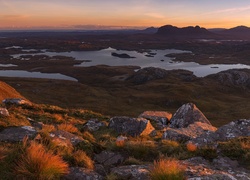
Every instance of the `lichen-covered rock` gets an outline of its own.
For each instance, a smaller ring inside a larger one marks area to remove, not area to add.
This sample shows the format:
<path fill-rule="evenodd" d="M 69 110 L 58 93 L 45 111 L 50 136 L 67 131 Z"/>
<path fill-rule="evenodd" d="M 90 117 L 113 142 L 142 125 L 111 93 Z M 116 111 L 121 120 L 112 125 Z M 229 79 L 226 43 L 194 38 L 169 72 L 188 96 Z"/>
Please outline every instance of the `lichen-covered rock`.
<path fill-rule="evenodd" d="M 218 129 L 216 132 L 218 142 L 219 141 L 223 141 L 238 137 L 243 136 L 250 136 L 250 119 L 242 119 L 234 121 L 233 121 L 219 128 Z"/>
<path fill-rule="evenodd" d="M 88 130 L 94 132 L 92 131 L 96 131 L 100 129 L 98 128 L 105 126 L 105 123 L 101 122 L 97 119 L 92 119 L 88 121 L 84 126 L 84 128 Z"/>
<path fill-rule="evenodd" d="M 9 111 L 5 108 L 0 108 L 0 116 L 3 116 L 8 117 L 9 115 Z"/>
<path fill-rule="evenodd" d="M 173 128 L 184 128 L 195 122 L 199 122 L 206 123 L 210 125 L 212 124 L 209 121 L 199 109 L 192 103 L 188 103 L 183 105 L 176 111 L 176 112 L 173 116 L 170 121 L 170 127 Z"/>
<path fill-rule="evenodd" d="M 114 175 L 118 176 L 118 179 L 125 180 L 150 180 L 149 173 L 149 169 L 150 169 L 149 165 L 127 165 L 129 166 L 124 166 L 116 167 L 111 169 L 111 173 L 116 174 Z"/>
<path fill-rule="evenodd" d="M 34 137 L 37 133 L 37 132 L 34 127 L 28 126 L 21 126 L 19 127 L 11 127 L 7 128 L 0 132 L 0 141 L 13 142 L 19 142 L 23 140 L 26 136 L 29 137 Z"/>
<path fill-rule="evenodd" d="M 120 117 L 114 117 L 110 119 L 109 128 L 114 129 L 117 133 L 122 134 L 123 134 L 135 137 L 136 136 L 144 135 L 148 135 L 153 131 L 155 130 L 153 126 L 151 125 L 150 121 L 143 118 L 133 118 L 122 116 Z"/>
<path fill-rule="evenodd" d="M 56 141 L 58 143 L 56 144 L 66 145 L 64 146 L 70 145 L 74 145 L 78 144 L 78 143 L 83 141 L 83 138 L 80 137 L 68 132 L 62 130 L 58 130 L 50 133 L 50 137 L 52 138 L 52 141 Z"/>
<path fill-rule="evenodd" d="M 192 139 L 196 138 L 207 132 L 213 132 L 217 130 L 217 128 L 213 126 L 206 123 L 196 122 L 194 123 L 189 125 L 188 127 L 184 128 L 175 129 L 173 128 L 169 128 L 164 132 L 163 137 L 164 139 L 168 139 L 177 141 L 181 141 L 184 142 L 189 140 Z"/>
<path fill-rule="evenodd" d="M 102 176 L 94 171 L 88 169 L 77 167 L 71 167 L 70 170 L 69 174 L 66 175 L 61 178 L 64 180 L 102 180 L 104 179 L 103 176 Z"/>
<path fill-rule="evenodd" d="M 144 118 L 146 119 L 155 121 L 157 123 L 157 127 L 158 129 L 162 129 L 167 126 L 172 116 L 172 114 L 168 112 L 164 111 L 146 111 L 139 115 L 139 118 Z"/>
<path fill-rule="evenodd" d="M 128 157 L 128 156 L 120 154 L 120 153 L 109 151 L 103 151 L 99 154 L 96 154 L 95 156 L 95 160 L 99 163 L 104 165 L 105 166 L 119 165 L 120 164 L 125 161 Z"/>

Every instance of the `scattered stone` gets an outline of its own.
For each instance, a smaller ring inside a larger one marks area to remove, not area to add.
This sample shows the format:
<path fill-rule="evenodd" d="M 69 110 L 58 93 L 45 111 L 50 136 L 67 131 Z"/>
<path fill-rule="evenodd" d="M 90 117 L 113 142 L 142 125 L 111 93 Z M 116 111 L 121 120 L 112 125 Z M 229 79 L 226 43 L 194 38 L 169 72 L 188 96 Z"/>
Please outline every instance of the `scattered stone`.
<path fill-rule="evenodd" d="M 149 165 L 131 165 L 127 166 L 123 166 L 117 167 L 111 169 L 111 173 L 112 173 L 118 176 L 118 179 L 125 180 L 150 180 L 149 173 Z"/>
<path fill-rule="evenodd" d="M 0 116 L 3 116 L 8 117 L 9 115 L 9 113 L 7 109 L 5 108 L 0 108 Z"/>
<path fill-rule="evenodd" d="M 66 180 L 102 180 L 104 179 L 103 176 L 102 176 L 94 171 L 88 169 L 77 167 L 71 167 L 70 170 L 69 174 L 66 175 L 61 179 Z"/>
<path fill-rule="evenodd" d="M 11 105 L 11 104 L 15 105 L 19 105 L 30 104 L 30 102 L 24 99 L 20 98 L 11 98 L 7 99 L 4 99 L 2 102 L 7 105 Z"/>
<path fill-rule="evenodd" d="M 95 156 L 95 160 L 99 163 L 104 165 L 105 166 L 109 166 L 118 165 L 125 161 L 128 157 L 126 155 L 122 155 L 122 154 L 110 151 L 103 151 L 99 154 L 96 154 Z"/>
<path fill-rule="evenodd" d="M 28 122 L 29 121 L 33 128 L 34 127 L 36 129 L 41 130 L 42 129 L 44 124 L 42 122 L 38 122 L 30 118 L 27 118 Z"/>
<path fill-rule="evenodd" d="M 135 137 L 136 136 L 144 135 L 148 135 L 154 130 L 155 130 L 153 126 L 151 125 L 150 121 L 143 118 L 133 118 L 122 116 L 120 117 L 114 117 L 110 119 L 109 128 L 114 129 L 117 133 L 122 134 L 123 134 Z"/>
<path fill-rule="evenodd" d="M 199 122 L 206 123 L 210 125 L 212 124 L 209 121 L 199 109 L 192 103 L 188 103 L 183 105 L 176 111 L 176 112 L 173 116 L 170 121 L 170 127 L 173 128 L 184 128 L 195 122 Z"/>
<path fill-rule="evenodd" d="M 19 142 L 23 140 L 26 136 L 30 138 L 35 137 L 35 136 L 37 133 L 37 132 L 34 127 L 28 126 L 21 126 L 17 127 L 11 127 L 7 128 L 0 132 L 0 141 L 13 142 Z"/>
<path fill-rule="evenodd" d="M 68 132 L 62 130 L 58 130 L 50 133 L 50 137 L 52 137 L 52 140 L 55 141 L 59 142 L 63 145 L 67 145 L 66 144 L 70 145 L 70 144 L 74 145 L 78 144 L 78 143 L 83 141 L 83 138 L 80 137 Z"/>
<path fill-rule="evenodd" d="M 165 128 L 168 124 L 171 118 L 172 118 L 172 114 L 168 112 L 164 111 L 146 111 L 139 115 L 139 118 L 143 118 L 157 122 L 157 129 L 161 129 Z"/>
<path fill-rule="evenodd" d="M 196 138 L 200 136 L 206 132 L 214 132 L 218 129 L 217 128 L 213 126 L 206 123 L 199 122 L 195 122 L 195 123 L 189 125 L 188 127 L 184 128 L 180 128 L 176 129 L 172 128 L 169 128 L 164 132 L 163 137 L 164 139 L 168 139 L 178 141 L 184 141 L 184 142 L 189 140 L 192 139 Z"/>
<path fill-rule="evenodd" d="M 90 131 L 92 132 L 95 131 L 99 130 L 99 128 L 105 126 L 105 123 L 101 122 L 97 119 L 92 119 L 88 121 L 84 126 L 84 128 L 85 128 Z"/>
<path fill-rule="evenodd" d="M 120 147 L 124 146 L 126 141 L 129 139 L 125 136 L 118 136 L 116 140 L 116 145 Z"/>

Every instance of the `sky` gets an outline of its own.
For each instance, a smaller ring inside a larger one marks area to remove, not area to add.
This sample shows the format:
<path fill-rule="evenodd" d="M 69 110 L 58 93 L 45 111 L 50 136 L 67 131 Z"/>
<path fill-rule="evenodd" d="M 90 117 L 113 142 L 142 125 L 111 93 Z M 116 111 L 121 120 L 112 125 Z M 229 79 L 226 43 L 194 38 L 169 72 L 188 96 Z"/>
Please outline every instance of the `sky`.
<path fill-rule="evenodd" d="M 78 29 L 109 28 L 132 28 L 137 27 L 141 28 L 154 26 L 155 27 L 159 27 L 163 25 L 170 24 L 178 27 L 193 26 L 198 25 L 207 28 L 229 28 L 241 25 L 250 26 L 250 0 L 0 0 L 0 29 L 10 29 L 63 28 L 69 29 L 74 28 Z"/>

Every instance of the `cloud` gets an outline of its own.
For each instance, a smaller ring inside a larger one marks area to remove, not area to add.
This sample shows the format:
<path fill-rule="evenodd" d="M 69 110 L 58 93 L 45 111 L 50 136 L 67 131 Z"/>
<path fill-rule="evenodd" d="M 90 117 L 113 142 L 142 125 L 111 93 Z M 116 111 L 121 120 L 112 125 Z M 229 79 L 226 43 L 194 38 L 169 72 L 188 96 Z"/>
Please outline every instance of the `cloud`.
<path fill-rule="evenodd" d="M 232 8 L 217 10 L 218 11 L 209 12 L 202 15 L 205 15 L 220 14 L 223 13 L 237 13 L 250 10 L 250 6 L 248 6 L 244 7 Z"/>
<path fill-rule="evenodd" d="M 1 16 L 5 19 L 25 19 L 29 17 L 28 15 L 12 14 L 10 14 L 8 15 Z"/>
<path fill-rule="evenodd" d="M 157 19 L 161 19 L 165 18 L 165 16 L 161 14 L 157 13 L 146 13 L 145 15 L 149 17 L 156 18 Z"/>

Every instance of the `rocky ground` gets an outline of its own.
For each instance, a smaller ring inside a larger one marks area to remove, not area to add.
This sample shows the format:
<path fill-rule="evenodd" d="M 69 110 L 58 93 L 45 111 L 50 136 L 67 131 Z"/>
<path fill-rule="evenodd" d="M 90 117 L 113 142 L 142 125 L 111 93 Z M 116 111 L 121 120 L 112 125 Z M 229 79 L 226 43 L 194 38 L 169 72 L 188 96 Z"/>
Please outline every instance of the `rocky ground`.
<path fill-rule="evenodd" d="M 250 119 L 241 119 L 233 121 L 220 127 L 214 127 L 196 105 L 192 103 L 183 104 L 174 114 L 166 111 L 147 111 L 133 118 L 124 116 L 107 117 L 100 114 L 85 110 L 75 109 L 64 109 L 49 105 L 35 104 L 29 101 L 19 97 L 15 98 L 4 99 L 1 105 L 0 112 L 0 121 L 1 125 L 0 136 L 0 157 L 2 160 L 0 164 L 0 177 L 4 179 L 11 179 L 16 176 L 19 177 L 29 177 L 29 175 L 13 170 L 18 163 L 22 153 L 16 151 L 26 137 L 28 137 L 30 142 L 34 142 L 42 144 L 48 151 L 52 151 L 63 159 L 68 165 L 69 169 L 66 174 L 60 174 L 60 179 L 152 179 L 151 173 L 155 160 L 173 158 L 178 160 L 178 164 L 184 168 L 184 175 L 186 179 L 194 180 L 195 179 L 228 179 L 232 180 L 239 179 L 245 180 L 250 179 L 250 147 Z M 79 151 L 84 151 L 88 156 L 93 165 L 91 166 L 84 163 L 77 163 L 74 154 Z M 53 142 L 54 147 L 44 142 Z"/>

